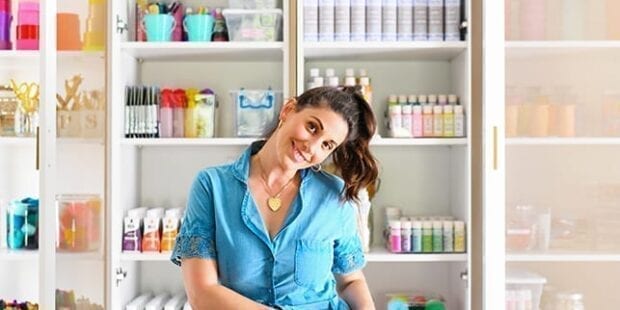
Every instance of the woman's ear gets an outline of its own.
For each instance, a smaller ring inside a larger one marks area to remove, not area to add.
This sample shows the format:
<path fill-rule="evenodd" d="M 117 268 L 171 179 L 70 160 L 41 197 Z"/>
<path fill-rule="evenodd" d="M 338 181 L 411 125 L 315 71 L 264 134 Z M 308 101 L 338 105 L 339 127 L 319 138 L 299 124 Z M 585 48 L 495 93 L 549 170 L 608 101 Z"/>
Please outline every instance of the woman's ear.
<path fill-rule="evenodd" d="M 295 98 L 289 98 L 282 107 L 280 113 L 279 118 L 281 122 L 284 121 L 289 114 L 295 111 L 297 102 Z"/>

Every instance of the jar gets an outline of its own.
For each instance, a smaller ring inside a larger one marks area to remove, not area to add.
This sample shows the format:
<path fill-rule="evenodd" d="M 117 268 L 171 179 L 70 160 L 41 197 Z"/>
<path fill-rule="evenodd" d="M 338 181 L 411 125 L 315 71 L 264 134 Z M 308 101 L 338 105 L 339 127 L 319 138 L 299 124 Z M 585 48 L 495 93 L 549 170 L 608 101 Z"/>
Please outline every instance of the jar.
<path fill-rule="evenodd" d="M 533 207 L 529 205 L 519 205 L 508 211 L 506 222 L 506 246 L 508 251 L 528 251 L 534 249 L 536 238 L 536 222 L 535 211 Z"/>

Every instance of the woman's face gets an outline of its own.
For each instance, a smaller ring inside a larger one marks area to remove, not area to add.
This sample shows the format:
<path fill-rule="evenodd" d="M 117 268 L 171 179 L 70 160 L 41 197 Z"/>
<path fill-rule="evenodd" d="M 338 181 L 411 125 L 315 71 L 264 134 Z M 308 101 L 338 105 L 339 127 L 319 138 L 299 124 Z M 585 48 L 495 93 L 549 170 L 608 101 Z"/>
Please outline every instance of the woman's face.
<path fill-rule="evenodd" d="M 289 101 L 283 108 L 280 114 L 281 126 L 276 132 L 276 146 L 278 150 L 278 156 L 280 163 L 288 169 L 303 169 L 321 163 L 346 139 L 348 132 L 348 126 L 343 117 L 327 107 L 308 107 L 303 109 L 299 112 L 295 111 L 295 101 Z"/>

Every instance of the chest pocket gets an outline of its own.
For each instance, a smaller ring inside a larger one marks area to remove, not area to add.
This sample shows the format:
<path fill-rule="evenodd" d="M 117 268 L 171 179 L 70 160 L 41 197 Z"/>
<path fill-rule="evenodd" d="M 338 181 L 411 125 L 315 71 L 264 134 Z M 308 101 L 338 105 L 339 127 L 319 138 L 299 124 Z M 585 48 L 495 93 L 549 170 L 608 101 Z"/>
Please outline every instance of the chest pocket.
<path fill-rule="evenodd" d="M 325 285 L 331 273 L 331 269 L 333 262 L 333 248 L 332 241 L 306 240 L 298 240 L 295 255 L 295 268 L 294 277 L 295 281 L 298 285 L 313 289 L 320 288 Z"/>

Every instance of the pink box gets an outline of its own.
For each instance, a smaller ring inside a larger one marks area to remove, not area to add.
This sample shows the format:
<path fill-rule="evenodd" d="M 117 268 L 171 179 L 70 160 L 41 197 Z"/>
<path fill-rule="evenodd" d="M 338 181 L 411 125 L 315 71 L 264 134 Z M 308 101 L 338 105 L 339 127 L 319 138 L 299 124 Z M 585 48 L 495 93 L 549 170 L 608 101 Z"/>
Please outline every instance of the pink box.
<path fill-rule="evenodd" d="M 18 8 L 18 25 L 39 25 L 39 2 L 20 2 Z"/>

